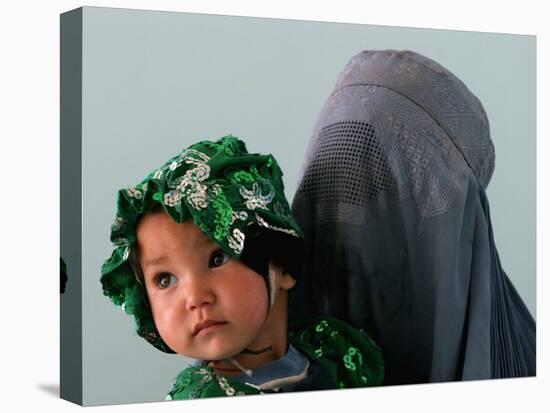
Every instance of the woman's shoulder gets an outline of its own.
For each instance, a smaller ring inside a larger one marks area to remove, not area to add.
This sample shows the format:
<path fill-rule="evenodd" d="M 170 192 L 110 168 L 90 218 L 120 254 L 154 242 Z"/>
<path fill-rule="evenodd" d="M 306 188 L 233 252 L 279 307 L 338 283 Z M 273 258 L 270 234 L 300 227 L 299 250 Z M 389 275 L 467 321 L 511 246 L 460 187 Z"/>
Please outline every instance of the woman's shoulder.
<path fill-rule="evenodd" d="M 305 355 L 313 361 L 323 366 L 330 374 L 337 388 L 349 388 L 382 385 L 384 377 L 384 363 L 381 349 L 367 333 L 339 319 L 328 316 L 323 316 L 301 320 L 290 325 L 288 335 L 289 341 Z"/>

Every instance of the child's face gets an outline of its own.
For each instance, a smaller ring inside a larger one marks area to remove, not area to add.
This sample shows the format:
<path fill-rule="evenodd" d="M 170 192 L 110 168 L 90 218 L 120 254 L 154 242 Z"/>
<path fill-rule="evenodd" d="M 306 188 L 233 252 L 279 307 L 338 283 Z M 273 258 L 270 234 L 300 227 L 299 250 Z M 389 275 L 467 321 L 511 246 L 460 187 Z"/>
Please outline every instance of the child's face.
<path fill-rule="evenodd" d="M 144 274 L 146 287 L 155 323 L 160 335 L 170 348 L 181 355 L 204 360 L 220 360 L 238 353 L 251 344 L 262 331 L 266 317 L 268 304 L 267 289 L 263 278 L 245 265 L 223 252 L 217 244 L 207 238 L 196 224 L 189 220 L 182 224 L 175 223 L 165 212 L 161 211 L 145 215 L 140 221 L 137 228 L 137 237 L 139 248 L 139 261 Z"/>

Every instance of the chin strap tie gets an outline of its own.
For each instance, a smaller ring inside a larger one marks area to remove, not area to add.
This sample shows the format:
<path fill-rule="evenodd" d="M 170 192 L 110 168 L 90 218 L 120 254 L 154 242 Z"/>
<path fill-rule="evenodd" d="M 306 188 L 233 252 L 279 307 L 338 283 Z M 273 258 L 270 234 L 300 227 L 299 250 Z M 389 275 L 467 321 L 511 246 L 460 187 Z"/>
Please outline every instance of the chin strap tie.
<path fill-rule="evenodd" d="M 246 369 L 239 363 L 236 360 L 231 357 L 229 357 L 228 360 L 230 361 L 239 369 L 245 374 L 250 377 L 253 374 L 252 370 L 248 369 Z"/>
<path fill-rule="evenodd" d="M 275 281 L 276 275 L 275 271 L 271 268 L 271 264 L 270 263 L 269 274 L 269 303 L 269 309 L 271 309 L 274 303 L 275 299 Z"/>

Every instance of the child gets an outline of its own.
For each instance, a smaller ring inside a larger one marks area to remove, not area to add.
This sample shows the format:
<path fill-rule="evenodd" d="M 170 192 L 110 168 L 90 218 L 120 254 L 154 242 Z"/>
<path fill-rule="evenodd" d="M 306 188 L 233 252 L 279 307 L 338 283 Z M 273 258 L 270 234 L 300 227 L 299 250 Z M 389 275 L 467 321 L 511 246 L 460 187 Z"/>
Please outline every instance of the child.
<path fill-rule="evenodd" d="M 196 363 L 182 371 L 167 399 L 181 399 L 380 385 L 383 379 L 383 363 L 380 349 L 367 335 L 336 319 L 327 317 L 303 320 L 287 328 L 287 292 L 295 285 L 303 258 L 302 232 L 293 219 L 284 192 L 281 170 L 272 155 L 249 154 L 243 142 L 227 135 L 216 142 L 204 141 L 194 144 L 150 174 L 137 186 L 119 191 L 117 216 L 112 227 L 111 240 L 116 247 L 112 255 L 103 265 L 101 278 L 104 294 L 135 318 L 137 333 L 158 349 L 197 359 Z"/>

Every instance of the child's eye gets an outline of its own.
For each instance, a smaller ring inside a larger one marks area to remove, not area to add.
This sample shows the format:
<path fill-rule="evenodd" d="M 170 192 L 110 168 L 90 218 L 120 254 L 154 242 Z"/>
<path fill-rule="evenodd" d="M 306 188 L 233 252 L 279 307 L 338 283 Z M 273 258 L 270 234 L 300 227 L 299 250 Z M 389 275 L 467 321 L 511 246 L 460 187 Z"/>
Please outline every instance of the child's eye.
<path fill-rule="evenodd" d="M 228 262 L 231 258 L 229 255 L 219 248 L 218 250 L 214 251 L 210 257 L 209 263 L 209 267 L 218 267 L 223 265 Z"/>
<path fill-rule="evenodd" d="M 169 287 L 174 283 L 178 281 L 178 280 L 173 274 L 167 273 L 163 273 L 158 275 L 155 282 L 157 286 L 161 289 L 165 289 Z"/>

